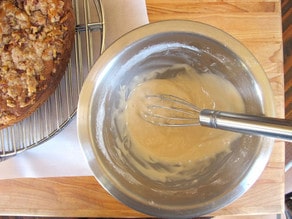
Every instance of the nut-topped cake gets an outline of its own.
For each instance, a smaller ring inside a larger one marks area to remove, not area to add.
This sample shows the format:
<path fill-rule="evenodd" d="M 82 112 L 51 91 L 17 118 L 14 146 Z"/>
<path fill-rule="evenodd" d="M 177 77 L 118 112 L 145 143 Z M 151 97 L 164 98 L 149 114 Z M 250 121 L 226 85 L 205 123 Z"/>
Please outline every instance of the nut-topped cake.
<path fill-rule="evenodd" d="M 31 115 L 42 103 L 46 101 L 51 94 L 56 88 L 64 74 L 70 58 L 71 51 L 73 46 L 75 30 L 75 23 L 71 0 L 1 0 L 0 3 L 0 129 L 16 123 Z"/>

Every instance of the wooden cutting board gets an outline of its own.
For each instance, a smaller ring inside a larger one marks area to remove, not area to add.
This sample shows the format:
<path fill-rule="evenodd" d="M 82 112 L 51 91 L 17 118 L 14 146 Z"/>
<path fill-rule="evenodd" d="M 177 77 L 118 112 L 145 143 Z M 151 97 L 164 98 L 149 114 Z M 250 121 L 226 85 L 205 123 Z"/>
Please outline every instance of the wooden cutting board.
<path fill-rule="evenodd" d="M 235 0 L 218 1 L 214 0 L 146 0 L 150 22 L 169 19 L 185 19 L 203 22 L 217 27 L 229 33 L 248 47 L 262 65 L 270 81 L 275 96 L 277 116 L 284 117 L 284 100 L 282 42 L 281 21 L 281 9 L 280 0 L 253 0 L 249 1 Z M 32 178 L 0 180 L 0 215 L 33 215 L 83 217 L 144 217 L 146 216 L 131 209 L 120 203 L 103 190 L 93 176 L 86 177 Z M 265 170 L 259 179 L 245 195 L 230 205 L 212 214 L 213 215 L 244 215 L 273 214 L 282 213 L 284 209 L 284 143 L 277 140 L 270 160 Z"/>

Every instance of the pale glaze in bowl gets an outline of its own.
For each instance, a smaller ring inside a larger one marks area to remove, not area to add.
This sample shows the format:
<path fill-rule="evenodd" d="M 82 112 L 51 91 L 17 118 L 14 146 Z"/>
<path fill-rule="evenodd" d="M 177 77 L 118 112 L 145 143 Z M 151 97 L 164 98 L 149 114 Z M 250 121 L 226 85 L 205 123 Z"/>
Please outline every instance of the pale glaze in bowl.
<path fill-rule="evenodd" d="M 208 214 L 229 204 L 246 192 L 261 174 L 269 158 L 273 144 L 273 140 L 267 138 L 247 135 L 243 135 L 230 146 L 232 153 L 220 154 L 206 167 L 201 169 L 196 167 L 191 178 L 178 182 L 173 181 L 165 183 L 153 181 L 138 171 L 127 162 L 130 156 L 132 159 L 136 155 L 129 153 L 125 154 L 118 149 L 117 144 L 121 144 L 125 147 L 130 147 L 129 142 L 119 136 L 124 127 L 114 122 L 114 116 L 119 108 L 122 87 L 126 99 L 138 76 L 157 69 L 170 66 L 177 63 L 190 65 L 199 72 L 211 72 L 230 81 L 238 90 L 244 100 L 246 113 L 259 115 L 274 116 L 274 104 L 272 91 L 268 80 L 262 68 L 255 58 L 245 47 L 232 37 L 221 30 L 205 24 L 189 21 L 178 21 L 174 20 L 155 23 L 141 27 L 123 36 L 109 47 L 98 60 L 90 72 L 83 86 L 79 101 L 77 117 L 79 139 L 89 164 L 97 180 L 111 195 L 130 207 L 141 212 L 159 217 L 178 218 L 195 217 Z M 165 75 L 162 77 L 171 77 L 171 75 Z"/>

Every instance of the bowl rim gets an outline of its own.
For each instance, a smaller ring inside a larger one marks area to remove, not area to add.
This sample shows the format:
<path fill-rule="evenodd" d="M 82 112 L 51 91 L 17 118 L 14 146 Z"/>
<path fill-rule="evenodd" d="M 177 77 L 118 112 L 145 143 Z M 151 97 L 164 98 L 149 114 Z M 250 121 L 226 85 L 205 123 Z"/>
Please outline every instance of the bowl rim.
<path fill-rule="evenodd" d="M 154 206 L 148 205 L 137 201 L 137 199 L 133 200 L 133 196 L 130 191 L 120 191 L 107 184 L 106 176 L 100 169 L 96 160 L 96 149 L 92 144 L 94 137 L 89 126 L 91 119 L 91 115 L 90 110 L 92 103 L 94 91 L 100 84 L 107 73 L 107 69 L 111 66 L 113 61 L 123 50 L 139 40 L 158 34 L 172 32 L 178 32 L 195 34 L 199 34 L 210 38 L 218 42 L 236 54 L 250 69 L 256 81 L 265 92 L 262 102 L 265 115 L 273 117 L 275 114 L 275 108 L 273 94 L 269 81 L 263 69 L 253 54 L 240 42 L 232 36 L 222 30 L 210 25 L 195 21 L 179 20 L 166 20 L 144 25 L 127 33 L 114 42 L 98 59 L 90 71 L 82 87 L 79 100 L 77 112 L 77 128 L 79 141 L 89 165 L 95 177 L 104 189 L 117 199 L 130 207 L 141 212 L 151 215 L 163 217 L 181 217 L 182 212 L 178 212 L 174 209 L 158 209 Z M 265 144 L 261 147 L 261 156 L 258 157 L 236 190 L 233 190 L 228 194 L 219 200 L 215 200 L 211 208 L 201 208 L 199 214 L 193 211 L 187 210 L 183 216 L 186 217 L 195 217 L 211 213 L 229 204 L 244 194 L 257 180 L 264 169 L 268 161 L 272 151 L 273 139 L 262 138 Z"/>

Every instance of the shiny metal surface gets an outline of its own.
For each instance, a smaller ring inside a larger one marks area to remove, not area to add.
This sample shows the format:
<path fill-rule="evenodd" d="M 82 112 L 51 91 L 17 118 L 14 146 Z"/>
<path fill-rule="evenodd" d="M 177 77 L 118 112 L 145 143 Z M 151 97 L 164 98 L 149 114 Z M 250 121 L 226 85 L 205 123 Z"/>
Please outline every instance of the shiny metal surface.
<path fill-rule="evenodd" d="M 274 116 L 273 95 L 267 78 L 263 70 L 251 53 L 242 45 L 229 35 L 213 27 L 200 23 L 185 21 L 165 21 L 144 26 L 126 34 L 105 51 L 92 68 L 83 86 L 79 100 L 77 117 L 79 139 L 89 164 L 96 178 L 107 191 L 119 200 L 129 206 L 144 213 L 161 217 L 183 218 L 199 216 L 210 213 L 229 204 L 248 190 L 262 172 L 269 158 L 273 144 L 271 139 L 256 136 L 244 135 L 232 144 L 230 153 L 220 154 L 205 168 L 194 167 L 192 171 L 186 173 L 186 179 L 181 181 L 170 180 L 164 183 L 152 180 L 129 164 L 129 159 L 135 159 L 136 155 L 130 152 L 131 144 L 129 139 L 122 139 L 121 134 L 126 126 L 116 123 L 114 116 L 121 103 L 120 96 L 126 97 L 142 76 L 153 70 L 179 63 L 187 63 L 193 67 L 199 72 L 211 72 L 227 79 L 237 87 L 244 100 L 247 114 L 263 114 L 267 116 Z M 123 153 L 116 144 L 123 144 L 129 153 Z M 172 77 L 175 72 L 170 72 L 159 77 Z M 153 164 L 154 170 L 159 168 L 159 164 Z M 151 79 L 150 75 L 147 79 Z"/>
<path fill-rule="evenodd" d="M 200 114 L 199 120 L 201 125 L 210 127 L 220 129 L 249 134 L 254 135 L 262 135 L 268 137 L 275 138 L 287 141 L 292 141 L 292 122 L 287 120 L 275 118 L 243 114 L 238 114 L 227 112 L 218 111 L 210 110 L 202 110 Z"/>
<path fill-rule="evenodd" d="M 254 135 L 261 135 L 288 141 L 292 141 L 292 121 L 276 118 L 264 116 L 246 114 L 222 111 L 210 109 L 201 109 L 196 105 L 177 96 L 166 94 L 157 94 L 153 95 L 145 95 L 143 101 L 143 105 L 142 109 L 139 113 L 141 118 L 147 122 L 157 126 L 170 127 L 179 127 L 196 126 L 200 125 L 218 129 Z"/>
<path fill-rule="evenodd" d="M 72 1 L 75 12 L 76 22 L 76 29 L 75 42 L 70 62 L 63 78 L 55 92 L 51 96 L 38 110 L 25 120 L 13 126 L 0 130 L 0 161 L 8 158 L 31 148 L 35 147 L 59 133 L 71 120 L 75 115 L 80 91 L 83 83 L 90 69 L 103 50 L 104 48 L 103 13 L 100 0 L 74 0 Z"/>

